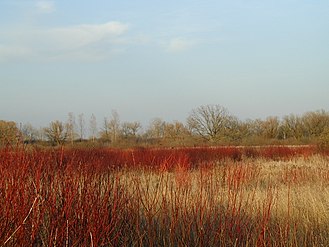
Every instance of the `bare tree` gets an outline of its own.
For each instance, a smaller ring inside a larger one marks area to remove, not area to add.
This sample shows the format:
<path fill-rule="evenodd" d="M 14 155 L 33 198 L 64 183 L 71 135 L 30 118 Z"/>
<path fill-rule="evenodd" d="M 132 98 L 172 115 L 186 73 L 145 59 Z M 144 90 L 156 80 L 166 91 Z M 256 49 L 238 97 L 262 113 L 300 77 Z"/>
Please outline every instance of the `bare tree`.
<path fill-rule="evenodd" d="M 57 145 L 64 144 L 67 139 L 68 135 L 67 126 L 65 126 L 62 122 L 58 121 L 55 121 L 50 123 L 49 127 L 44 129 L 45 133 L 50 142 L 51 140 L 52 144 Z"/>
<path fill-rule="evenodd" d="M 90 123 L 90 131 L 93 143 L 94 141 L 95 143 L 95 140 L 97 132 L 97 122 L 96 118 L 94 114 L 92 114 L 90 120 L 89 125 Z"/>
<path fill-rule="evenodd" d="M 240 141 L 244 138 L 248 136 L 248 132 L 247 125 L 246 125 L 236 117 L 234 116 L 228 116 L 227 119 L 226 123 L 223 129 L 222 135 L 224 140 L 231 142 L 233 141 L 235 142 Z"/>
<path fill-rule="evenodd" d="M 0 120 L 0 145 L 3 144 L 3 145 L 10 144 L 17 142 L 21 134 L 19 129 L 17 127 L 16 123 L 12 121 L 6 121 Z"/>
<path fill-rule="evenodd" d="M 223 107 L 219 105 L 207 105 L 205 106 L 201 106 L 197 108 L 192 110 L 187 120 L 187 123 L 192 133 L 195 133 L 210 141 L 214 141 L 220 137 L 224 132 L 228 126 L 229 122 L 229 118 L 230 116 L 227 110 Z"/>
<path fill-rule="evenodd" d="M 171 123 L 165 123 L 164 130 L 164 134 L 166 138 L 175 139 L 183 138 L 188 135 L 189 135 L 189 131 L 188 130 L 184 125 L 184 124 L 178 121 L 175 121 Z"/>
<path fill-rule="evenodd" d="M 140 122 L 134 121 L 136 122 L 124 122 L 121 127 L 122 134 L 125 138 L 132 137 L 136 137 L 138 131 L 140 130 L 141 126 Z"/>
<path fill-rule="evenodd" d="M 85 130 L 85 124 L 84 115 L 82 112 L 80 115 L 79 113 L 78 120 L 79 132 L 80 138 L 80 140 L 81 142 L 84 138 Z"/>
<path fill-rule="evenodd" d="M 158 138 L 156 139 L 163 138 L 165 135 L 165 127 L 166 123 L 160 118 L 154 118 L 151 122 L 146 134 L 148 137 L 153 138 Z"/>
<path fill-rule="evenodd" d="M 315 138 L 317 138 L 321 136 L 329 125 L 329 113 L 324 111 L 325 110 L 320 110 L 322 111 L 309 112 L 303 115 L 302 120 L 303 124 L 305 128 L 305 133 L 306 137 Z"/>
<path fill-rule="evenodd" d="M 67 128 L 69 137 L 68 137 L 71 143 L 72 145 L 76 136 L 76 130 L 75 132 L 76 126 L 76 125 L 74 113 L 70 112 L 69 114 L 68 112 Z"/>
<path fill-rule="evenodd" d="M 106 116 L 103 121 L 103 126 L 100 133 L 101 137 L 101 139 L 104 139 L 102 140 L 108 141 L 110 139 L 109 132 L 110 132 L 109 127 L 109 122 Z"/>
<path fill-rule="evenodd" d="M 21 131 L 24 138 L 24 142 L 26 142 L 31 143 L 37 140 L 38 130 L 33 127 L 30 123 L 26 123 L 22 126 Z"/>
<path fill-rule="evenodd" d="M 110 121 L 108 123 L 107 129 L 108 129 L 111 141 L 113 143 L 117 141 L 119 136 L 120 128 L 120 122 L 119 113 L 118 115 L 117 111 L 113 110 L 112 113 L 112 115 Z"/>
<path fill-rule="evenodd" d="M 251 136 L 256 137 L 256 136 L 260 137 L 262 134 L 262 122 L 264 122 L 260 119 L 255 119 L 253 120 L 249 119 L 246 121 L 247 129 L 248 127 L 249 136 Z"/>
<path fill-rule="evenodd" d="M 45 134 L 45 129 L 44 127 L 40 127 L 38 128 L 34 128 L 35 132 L 35 139 L 39 141 L 46 141 L 47 139 L 46 135 Z"/>
<path fill-rule="evenodd" d="M 284 117 L 282 121 L 280 129 L 281 129 L 282 134 L 281 134 L 283 139 L 290 138 L 299 139 L 303 136 L 304 130 L 304 125 L 303 125 L 301 117 L 298 116 L 293 114 L 291 114 Z"/>
<path fill-rule="evenodd" d="M 262 132 L 262 136 L 268 139 L 274 139 L 278 137 L 279 133 L 280 122 L 278 118 L 279 117 L 267 117 L 266 120 L 262 121 L 261 124 Z"/>

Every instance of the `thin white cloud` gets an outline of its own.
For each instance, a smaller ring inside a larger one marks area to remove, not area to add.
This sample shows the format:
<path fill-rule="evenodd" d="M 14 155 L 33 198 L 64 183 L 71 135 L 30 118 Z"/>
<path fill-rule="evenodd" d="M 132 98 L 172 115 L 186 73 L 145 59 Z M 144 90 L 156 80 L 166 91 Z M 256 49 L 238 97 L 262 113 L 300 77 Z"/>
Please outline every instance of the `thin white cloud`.
<path fill-rule="evenodd" d="M 36 5 L 37 10 L 41 13 L 50 13 L 55 11 L 56 10 L 55 5 L 53 1 L 41 0 L 42 1 L 37 1 L 35 7 Z"/>
<path fill-rule="evenodd" d="M 88 24 L 65 27 L 61 27 L 48 29 L 21 29 L 11 30 L 7 32 L 3 32 L 0 36 L 6 37 L 6 43 L 2 43 L 0 47 L 0 60 L 2 62 L 20 58 L 25 59 L 36 59 L 40 61 L 59 59 L 64 60 L 81 60 L 88 61 L 88 57 L 92 61 L 106 58 L 117 52 L 118 50 L 122 50 L 122 46 L 126 45 L 125 36 L 128 30 L 128 25 L 120 22 L 109 22 L 101 24 Z"/>
<path fill-rule="evenodd" d="M 1 45 L 0 43 L 0 62 L 9 61 L 15 60 L 20 58 L 29 56 L 33 53 L 32 52 L 29 48 L 23 46 L 9 45 Z"/>
<path fill-rule="evenodd" d="M 108 23 L 97 25 L 82 25 L 63 28 L 57 28 L 49 30 L 45 33 L 52 41 L 55 45 L 59 45 L 60 47 L 65 49 L 69 49 L 81 47 L 94 43 L 102 41 L 109 42 L 113 41 L 124 33 L 128 30 L 128 25 L 118 22 L 108 22 Z"/>
<path fill-rule="evenodd" d="M 174 53 L 181 52 L 185 51 L 191 48 L 195 45 L 195 42 L 181 38 L 172 38 L 166 45 L 166 51 Z"/>

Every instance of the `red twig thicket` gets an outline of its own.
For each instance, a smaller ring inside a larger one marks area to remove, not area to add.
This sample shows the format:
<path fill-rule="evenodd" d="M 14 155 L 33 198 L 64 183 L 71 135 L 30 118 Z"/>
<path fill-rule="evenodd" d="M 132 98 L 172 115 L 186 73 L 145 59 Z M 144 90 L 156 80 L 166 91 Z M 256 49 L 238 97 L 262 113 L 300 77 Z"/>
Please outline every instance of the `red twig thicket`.
<path fill-rule="evenodd" d="M 246 212 L 246 208 L 253 202 L 256 193 L 254 188 L 259 176 L 259 170 L 256 165 L 242 162 L 245 159 L 250 160 L 258 158 L 287 160 L 298 156 L 308 158 L 316 152 L 315 147 L 210 147 L 167 149 L 151 149 L 142 148 L 125 150 L 113 149 L 70 149 L 66 148 L 25 150 L 23 146 L 15 148 L 4 148 L 0 150 L 0 246 L 169 246 L 220 246 L 240 246 L 244 244 L 263 246 L 271 242 L 267 234 L 270 222 L 272 209 L 275 198 L 274 191 L 271 186 L 266 187 L 265 194 L 266 202 L 255 208 L 254 213 L 258 216 L 253 216 Z M 285 175 L 300 177 L 303 173 L 295 171 L 287 171 Z M 251 190 L 247 193 L 243 191 L 245 187 Z M 253 240 L 249 236 L 255 236 Z"/>

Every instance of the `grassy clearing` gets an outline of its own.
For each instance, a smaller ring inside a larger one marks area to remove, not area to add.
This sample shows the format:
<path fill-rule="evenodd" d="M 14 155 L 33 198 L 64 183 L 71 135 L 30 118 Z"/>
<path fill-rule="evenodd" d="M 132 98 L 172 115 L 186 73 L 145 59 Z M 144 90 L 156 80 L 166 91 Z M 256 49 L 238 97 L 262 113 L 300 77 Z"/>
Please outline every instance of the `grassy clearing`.
<path fill-rule="evenodd" d="M 189 153 L 174 151 L 168 155 L 167 150 L 157 153 L 138 150 L 134 153 L 122 151 L 119 158 L 112 153 L 81 150 L 26 151 L 22 150 L 0 150 L 0 201 L 0 246 L 247 246 L 329 246 L 329 161 L 326 155 L 291 155 L 288 151 L 289 158 L 271 152 L 272 158 L 265 156 L 249 157 L 229 151 L 235 156 L 216 159 L 210 158 L 200 151 L 199 156 L 189 156 L 194 150 Z M 131 161 L 116 167 L 113 161 L 122 163 L 125 157 Z M 149 164 L 142 165 L 143 159 L 148 160 Z"/>

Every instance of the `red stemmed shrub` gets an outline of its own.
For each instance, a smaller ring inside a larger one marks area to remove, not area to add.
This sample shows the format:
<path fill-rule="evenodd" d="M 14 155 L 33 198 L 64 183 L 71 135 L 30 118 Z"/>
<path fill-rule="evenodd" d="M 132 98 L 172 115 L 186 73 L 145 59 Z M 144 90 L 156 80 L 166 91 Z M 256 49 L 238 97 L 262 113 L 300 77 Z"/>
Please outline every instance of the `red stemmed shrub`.
<path fill-rule="evenodd" d="M 306 185 L 320 181 L 322 186 L 326 185 L 329 172 L 325 166 L 318 169 L 305 170 L 307 166 L 282 168 L 277 175 L 272 171 L 263 171 L 261 165 L 255 161 L 259 158 L 265 162 L 275 160 L 286 161 L 301 158 L 309 158 L 316 152 L 315 148 L 310 146 L 296 147 L 273 146 L 269 147 L 207 147 L 164 149 L 155 148 L 117 149 L 104 148 L 92 149 L 58 148 L 54 149 L 28 149 L 21 147 L 0 149 L 0 246 L 198 246 L 273 246 L 276 239 L 281 239 L 279 246 L 292 246 L 302 240 L 297 237 L 307 230 L 306 240 L 316 238 L 314 228 L 300 229 L 292 226 L 299 226 L 291 216 L 291 207 L 290 191 L 292 186 Z M 281 197 L 288 195 L 287 203 L 288 213 L 283 220 L 274 217 L 279 193 Z M 316 232 L 324 234 L 327 229 L 320 223 Z M 318 242 L 329 242 L 323 235 Z M 327 162 L 325 156 L 319 164 Z M 276 184 L 281 182 L 283 189 Z"/>

